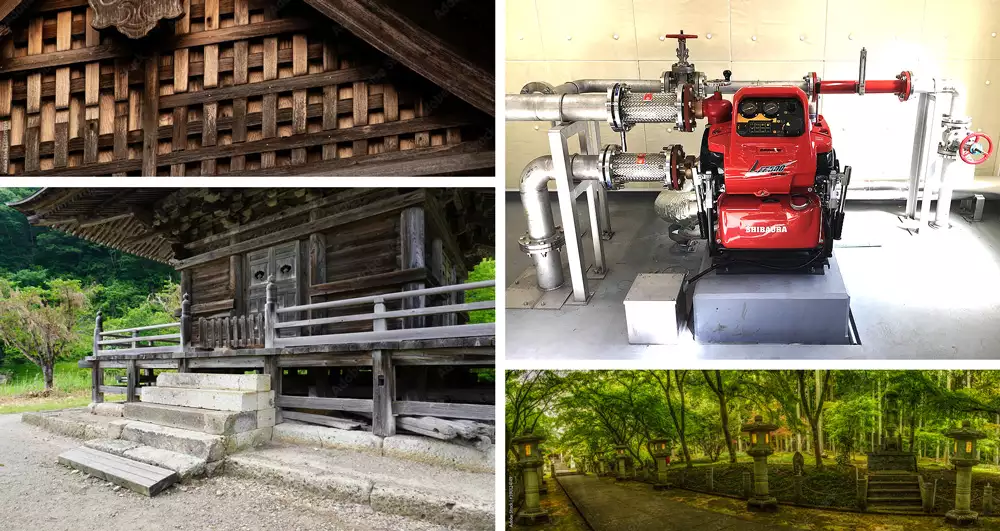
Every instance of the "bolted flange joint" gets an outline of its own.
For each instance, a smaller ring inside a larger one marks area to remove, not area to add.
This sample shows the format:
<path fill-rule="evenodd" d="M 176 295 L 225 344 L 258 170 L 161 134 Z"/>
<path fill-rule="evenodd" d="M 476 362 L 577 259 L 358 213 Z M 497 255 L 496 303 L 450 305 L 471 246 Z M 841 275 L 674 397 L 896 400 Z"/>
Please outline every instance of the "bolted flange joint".
<path fill-rule="evenodd" d="M 551 251 L 560 249 L 565 243 L 565 236 L 562 228 L 557 228 L 551 237 L 533 239 L 527 233 L 518 239 L 519 247 L 521 251 L 528 255 L 540 255 L 545 256 Z"/>

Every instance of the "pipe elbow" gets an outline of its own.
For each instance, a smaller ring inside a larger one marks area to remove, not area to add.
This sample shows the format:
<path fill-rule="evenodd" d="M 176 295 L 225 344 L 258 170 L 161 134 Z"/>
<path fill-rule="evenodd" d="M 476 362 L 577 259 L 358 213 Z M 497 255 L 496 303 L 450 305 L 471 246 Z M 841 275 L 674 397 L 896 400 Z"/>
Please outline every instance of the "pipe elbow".
<path fill-rule="evenodd" d="M 530 193 L 536 193 L 546 191 L 548 183 L 552 178 L 552 157 L 549 155 L 538 157 L 527 164 L 522 172 L 520 182 L 520 190 L 521 194 Z"/>

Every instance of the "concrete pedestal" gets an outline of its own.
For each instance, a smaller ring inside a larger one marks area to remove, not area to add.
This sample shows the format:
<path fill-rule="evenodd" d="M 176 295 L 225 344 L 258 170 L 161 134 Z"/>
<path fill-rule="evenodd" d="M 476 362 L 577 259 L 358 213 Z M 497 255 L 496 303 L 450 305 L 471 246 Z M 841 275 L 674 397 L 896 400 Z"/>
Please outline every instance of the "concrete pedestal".
<path fill-rule="evenodd" d="M 680 298 L 684 276 L 679 274 L 650 274 L 644 273 L 638 275 L 630 288 L 624 301 L 627 330 L 630 344 L 652 344 L 656 345 L 675 344 L 678 338 L 678 324 L 683 321 L 682 305 L 677 304 Z"/>
<path fill-rule="evenodd" d="M 850 299 L 835 257 L 831 257 L 829 266 L 823 275 L 793 274 L 719 274 L 715 272 L 707 274 L 696 282 L 692 302 L 694 337 L 700 343 L 773 344 L 821 344 L 828 345 L 849 344 L 849 321 Z M 709 267 L 711 261 L 706 253 L 701 265 L 703 269 Z"/>
<path fill-rule="evenodd" d="M 747 504 L 748 510 L 769 512 L 776 511 L 778 506 L 777 499 L 769 494 L 769 489 L 767 459 L 767 455 L 753 455 L 754 459 L 754 494 L 748 499 Z"/>

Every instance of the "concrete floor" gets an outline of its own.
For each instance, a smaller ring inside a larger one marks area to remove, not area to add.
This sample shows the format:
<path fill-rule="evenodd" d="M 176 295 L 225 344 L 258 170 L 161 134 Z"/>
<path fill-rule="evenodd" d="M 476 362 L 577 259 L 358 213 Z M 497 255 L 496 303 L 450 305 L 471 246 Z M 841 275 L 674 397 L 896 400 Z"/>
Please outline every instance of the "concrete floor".
<path fill-rule="evenodd" d="M 688 335 L 676 346 L 628 345 L 622 301 L 637 274 L 654 272 L 697 273 L 700 255 L 685 253 L 665 235 L 666 223 L 655 216 L 652 205 L 655 194 L 635 192 L 609 195 L 614 238 L 604 245 L 610 272 L 604 280 L 590 282 L 595 294 L 586 306 L 565 305 L 559 310 L 507 309 L 506 314 L 506 357 L 519 360 L 587 359 L 656 359 L 662 356 L 679 359 L 1000 359 L 1000 217 L 997 206 L 988 201 L 983 223 L 968 223 L 957 214 L 958 204 L 954 204 L 951 230 L 927 230 L 919 236 L 902 228 L 898 216 L 903 207 L 902 202 L 887 203 L 855 202 L 848 205 L 843 238 L 834 248 L 849 292 L 862 344 L 849 346 L 777 345 L 699 345 Z M 518 249 L 516 239 L 524 233 L 525 223 L 518 195 L 506 194 L 506 285 L 511 285 L 532 262 Z M 582 229 L 588 226 L 586 219 L 581 219 Z M 587 263 L 593 263 L 588 249 Z"/>

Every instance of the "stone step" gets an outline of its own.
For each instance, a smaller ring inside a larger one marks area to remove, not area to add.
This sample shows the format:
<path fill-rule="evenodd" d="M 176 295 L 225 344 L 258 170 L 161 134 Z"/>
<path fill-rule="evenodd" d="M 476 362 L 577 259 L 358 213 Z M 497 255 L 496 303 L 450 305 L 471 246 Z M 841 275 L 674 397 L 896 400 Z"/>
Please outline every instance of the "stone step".
<path fill-rule="evenodd" d="M 274 408 L 274 392 L 238 391 L 226 390 L 155 386 L 141 388 L 141 397 L 143 402 L 149 403 L 197 408 L 221 411 L 254 411 Z"/>
<path fill-rule="evenodd" d="M 913 509 L 907 508 L 900 508 L 893 506 L 886 506 L 870 505 L 866 508 L 868 512 L 873 512 L 903 515 L 917 515 L 924 514 L 922 509 L 914 508 Z"/>
<path fill-rule="evenodd" d="M 85 442 L 84 446 L 100 451 L 177 472 L 181 479 L 200 476 L 206 473 L 206 460 L 189 455 L 167 450 L 146 446 L 130 441 L 119 439 L 95 439 Z"/>
<path fill-rule="evenodd" d="M 58 456 L 58 462 L 63 465 L 78 469 L 91 475 L 147 496 L 153 496 L 179 479 L 177 472 L 85 447 L 81 447 L 64 452 Z"/>
<path fill-rule="evenodd" d="M 218 461 L 224 457 L 226 450 L 226 438 L 219 435 L 212 435 L 194 431 L 136 421 L 130 421 L 123 428 L 121 438 L 125 440 L 152 447 L 189 455 L 211 462 Z"/>
<path fill-rule="evenodd" d="M 162 373 L 157 376 L 157 386 L 162 387 L 226 390 L 258 392 L 271 391 L 270 384 L 270 376 L 261 374 L 218 374 L 196 373 Z"/>
<path fill-rule="evenodd" d="M 228 435 L 250 431 L 260 428 L 274 427 L 274 409 L 236 412 L 228 411 L 219 411 L 197 408 L 138 402 L 124 404 L 124 418 L 215 435 Z"/>
<path fill-rule="evenodd" d="M 868 491 L 869 495 L 879 494 L 890 495 L 918 495 L 919 497 L 920 490 L 918 486 L 913 487 L 899 488 L 875 487 L 869 487 Z"/>
<path fill-rule="evenodd" d="M 402 459 L 343 449 L 308 449 L 296 446 L 271 445 L 226 457 L 226 473 L 305 488 L 336 501 L 369 505 L 376 511 L 404 515 L 455 528 L 491 530 L 495 529 L 494 474 L 463 471 Z"/>
<path fill-rule="evenodd" d="M 867 500 L 869 504 L 883 505 L 902 506 L 915 505 L 922 506 L 922 500 L 919 496 L 914 498 L 908 497 L 881 497 L 869 496 Z"/>

